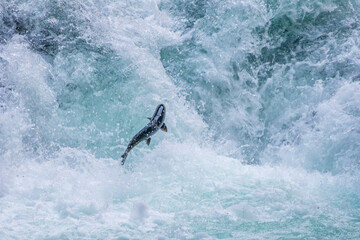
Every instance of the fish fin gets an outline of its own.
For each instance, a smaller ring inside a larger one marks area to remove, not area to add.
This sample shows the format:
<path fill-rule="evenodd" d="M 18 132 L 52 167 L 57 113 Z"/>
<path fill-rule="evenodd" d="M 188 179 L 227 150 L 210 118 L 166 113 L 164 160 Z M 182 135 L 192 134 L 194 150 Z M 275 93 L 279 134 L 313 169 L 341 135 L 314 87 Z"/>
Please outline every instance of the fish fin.
<path fill-rule="evenodd" d="M 151 140 L 151 138 L 147 138 L 149 139 L 146 139 L 146 143 L 149 147 Z"/>
<path fill-rule="evenodd" d="M 151 117 L 147 117 L 147 119 L 151 121 L 153 119 Z"/>
<path fill-rule="evenodd" d="M 167 132 L 167 127 L 164 122 L 162 126 L 161 125 L 161 130 L 165 132 Z"/>

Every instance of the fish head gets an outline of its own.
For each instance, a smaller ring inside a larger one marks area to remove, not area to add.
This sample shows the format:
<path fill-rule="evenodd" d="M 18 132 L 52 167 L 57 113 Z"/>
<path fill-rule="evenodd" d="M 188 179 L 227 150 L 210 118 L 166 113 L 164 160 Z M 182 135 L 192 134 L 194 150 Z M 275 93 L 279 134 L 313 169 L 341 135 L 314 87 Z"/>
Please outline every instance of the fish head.
<path fill-rule="evenodd" d="M 162 125 L 163 121 L 164 123 L 166 113 L 166 109 L 164 104 L 159 104 L 156 109 L 154 114 L 153 119 L 156 119 L 157 125 Z"/>

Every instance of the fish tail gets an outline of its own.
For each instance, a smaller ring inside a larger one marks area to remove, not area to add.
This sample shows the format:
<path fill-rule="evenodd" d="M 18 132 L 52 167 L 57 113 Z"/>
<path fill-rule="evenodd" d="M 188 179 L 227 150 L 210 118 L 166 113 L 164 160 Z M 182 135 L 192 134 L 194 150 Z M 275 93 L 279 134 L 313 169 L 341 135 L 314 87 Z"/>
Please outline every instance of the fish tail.
<path fill-rule="evenodd" d="M 122 158 L 121 163 L 121 165 L 124 165 L 126 159 L 128 154 L 128 152 L 126 152 L 120 157 Z"/>

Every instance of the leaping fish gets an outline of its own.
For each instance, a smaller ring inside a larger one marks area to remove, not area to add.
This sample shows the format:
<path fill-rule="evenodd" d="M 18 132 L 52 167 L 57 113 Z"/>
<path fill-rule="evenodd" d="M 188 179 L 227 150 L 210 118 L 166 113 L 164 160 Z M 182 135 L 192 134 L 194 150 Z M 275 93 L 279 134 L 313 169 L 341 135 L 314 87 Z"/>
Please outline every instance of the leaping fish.
<path fill-rule="evenodd" d="M 124 165 L 126 159 L 129 152 L 138 144 L 142 141 L 146 140 L 146 144 L 150 146 L 151 136 L 153 135 L 160 129 L 164 131 L 165 132 L 167 132 L 167 127 L 164 122 L 165 118 L 166 110 L 165 106 L 163 104 L 159 104 L 156 109 L 154 114 L 151 118 L 149 117 L 147 118 L 151 121 L 133 137 L 127 147 L 127 148 L 122 156 L 121 164 Z"/>

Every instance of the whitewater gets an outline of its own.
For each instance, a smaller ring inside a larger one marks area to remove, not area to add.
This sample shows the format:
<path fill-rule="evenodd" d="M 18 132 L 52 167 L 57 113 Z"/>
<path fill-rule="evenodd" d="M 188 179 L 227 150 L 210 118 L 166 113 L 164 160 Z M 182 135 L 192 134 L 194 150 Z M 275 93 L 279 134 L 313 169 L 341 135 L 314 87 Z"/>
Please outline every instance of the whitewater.
<path fill-rule="evenodd" d="M 355 0 L 41 0 L 0 0 L 0 240 L 27 239 L 254 239 L 360 239 L 360 2 Z M 160 131 L 153 136 L 149 147 L 143 141 L 131 151 L 124 166 L 120 164 L 120 157 L 132 137 L 147 123 L 159 103 L 165 104 L 167 133 Z"/>

